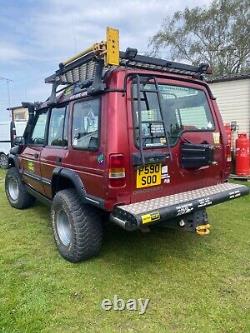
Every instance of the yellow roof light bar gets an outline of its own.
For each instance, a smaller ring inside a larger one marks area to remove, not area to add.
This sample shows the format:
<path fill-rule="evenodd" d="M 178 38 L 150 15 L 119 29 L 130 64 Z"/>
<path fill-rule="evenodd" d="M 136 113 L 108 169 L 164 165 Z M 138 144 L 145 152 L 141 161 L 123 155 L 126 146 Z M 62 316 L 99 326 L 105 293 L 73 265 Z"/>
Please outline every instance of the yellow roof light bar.
<path fill-rule="evenodd" d="M 71 57 L 65 61 L 64 60 L 63 65 L 67 65 L 84 56 L 92 52 L 99 58 L 104 58 L 105 66 L 118 66 L 119 64 L 119 30 L 107 26 L 106 31 L 106 41 L 101 41 L 100 43 L 96 43 L 84 50 Z"/>

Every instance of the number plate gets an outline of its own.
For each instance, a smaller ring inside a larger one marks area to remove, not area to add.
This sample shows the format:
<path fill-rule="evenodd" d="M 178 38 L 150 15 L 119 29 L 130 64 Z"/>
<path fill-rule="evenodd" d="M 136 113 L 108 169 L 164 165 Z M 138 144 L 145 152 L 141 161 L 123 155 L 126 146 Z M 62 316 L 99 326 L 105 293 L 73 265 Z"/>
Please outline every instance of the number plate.
<path fill-rule="evenodd" d="M 154 186 L 162 184 L 161 183 L 161 164 L 148 164 L 150 165 L 146 165 L 137 169 L 137 173 L 136 186 L 137 188 L 141 188 Z"/>

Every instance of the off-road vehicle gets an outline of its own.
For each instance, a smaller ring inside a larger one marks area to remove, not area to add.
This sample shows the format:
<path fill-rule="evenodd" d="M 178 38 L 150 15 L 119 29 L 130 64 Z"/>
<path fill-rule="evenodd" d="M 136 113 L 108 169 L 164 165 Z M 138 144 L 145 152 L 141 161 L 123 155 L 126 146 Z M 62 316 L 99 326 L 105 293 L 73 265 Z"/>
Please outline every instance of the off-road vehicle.
<path fill-rule="evenodd" d="M 11 206 L 20 209 L 30 207 L 36 198 L 51 205 L 51 215 L 54 237 L 59 251 L 64 258 L 73 262 L 87 259 L 98 254 L 102 241 L 102 212 L 106 212 L 110 220 L 127 230 L 146 229 L 157 223 L 167 226 L 195 232 L 201 235 L 210 233 L 205 208 L 249 193 L 247 187 L 227 182 L 230 171 L 230 149 L 215 99 L 204 78 L 210 71 L 209 65 L 192 66 L 137 54 L 137 49 L 128 48 L 125 52 L 119 52 L 119 38 L 117 29 L 107 28 L 107 41 L 95 44 L 88 49 L 59 65 L 59 69 L 44 81 L 52 84 L 52 92 L 48 100 L 40 104 L 24 104 L 29 110 L 29 120 L 23 138 L 16 138 L 16 146 L 11 150 L 6 178 L 6 194 Z"/>

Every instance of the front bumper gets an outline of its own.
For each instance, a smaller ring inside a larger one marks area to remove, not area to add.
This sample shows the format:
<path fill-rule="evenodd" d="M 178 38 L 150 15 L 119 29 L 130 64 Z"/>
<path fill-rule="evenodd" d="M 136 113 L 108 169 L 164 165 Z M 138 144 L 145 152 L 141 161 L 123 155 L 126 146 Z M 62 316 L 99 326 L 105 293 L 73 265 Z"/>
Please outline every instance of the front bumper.
<path fill-rule="evenodd" d="M 163 220 L 168 220 L 192 213 L 198 210 L 230 200 L 235 199 L 241 196 L 249 194 L 249 188 L 246 186 L 229 183 L 224 183 L 216 185 L 180 193 L 140 202 L 127 205 L 116 206 L 111 215 L 111 220 L 125 229 L 130 231 L 135 230 L 143 226 L 155 224 Z"/>

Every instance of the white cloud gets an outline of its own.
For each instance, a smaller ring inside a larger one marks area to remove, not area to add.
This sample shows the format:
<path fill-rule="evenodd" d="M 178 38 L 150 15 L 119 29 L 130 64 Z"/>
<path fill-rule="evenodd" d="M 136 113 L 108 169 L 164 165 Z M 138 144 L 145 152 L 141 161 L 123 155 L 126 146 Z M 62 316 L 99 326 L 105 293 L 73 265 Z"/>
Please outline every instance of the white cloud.
<path fill-rule="evenodd" d="M 38 2 L 29 2 L 26 17 L 18 16 L 22 20 L 17 27 L 13 25 L 18 14 L 9 17 L 0 17 L 3 27 L 1 32 L 0 49 L 0 64 L 1 74 L 14 80 L 15 88 L 12 89 L 12 101 L 17 105 L 26 97 L 32 100 L 44 99 L 49 88 L 43 84 L 43 79 L 56 69 L 59 63 L 70 56 L 94 43 L 105 39 L 105 26 L 112 26 L 120 30 L 120 48 L 124 50 L 128 46 L 137 48 L 141 53 L 147 51 L 148 40 L 159 30 L 164 18 L 178 10 L 182 10 L 186 7 L 200 6 L 209 4 L 212 0 L 177 0 L 173 1 L 167 0 L 130 0 L 122 1 L 109 0 L 105 1 L 95 0 L 45 0 Z M 14 67 L 9 67 L 9 62 L 14 63 Z"/>
<path fill-rule="evenodd" d="M 125 49 L 129 46 L 138 48 L 139 52 L 146 52 L 149 39 L 159 29 L 164 18 L 177 10 L 182 10 L 185 6 L 193 7 L 197 5 L 205 5 L 211 2 L 211 0 L 187 0 L 184 2 L 180 0 L 171 1 L 167 0 L 129 0 L 121 2 L 114 0 L 109 0 L 104 2 L 97 0 L 67 1 L 69 0 L 45 0 L 41 5 L 41 10 L 34 8 L 30 10 L 29 15 L 20 29 L 23 35 L 24 43 L 14 44 L 4 44 L 0 42 L 0 60 L 9 59 L 10 61 L 15 60 L 30 60 L 54 63 L 57 63 L 78 51 L 84 49 L 94 42 L 97 42 L 105 38 L 105 30 L 106 26 L 111 26 L 119 28 L 120 32 L 120 41 L 121 49 Z"/>
<path fill-rule="evenodd" d="M 0 61 L 6 61 L 7 58 L 9 62 L 10 61 L 17 61 L 27 59 L 27 54 L 26 54 L 16 45 L 14 45 L 0 41 Z"/>
<path fill-rule="evenodd" d="M 46 58 L 49 54 L 54 59 L 62 58 L 61 60 L 77 51 L 83 49 L 91 44 L 104 38 L 105 32 L 105 27 L 109 25 L 120 29 L 120 36 L 121 48 L 124 49 L 128 46 L 137 47 L 141 53 L 146 51 L 149 38 L 160 28 L 163 18 L 177 10 L 182 10 L 186 6 L 192 6 L 206 4 L 211 0 L 187 0 L 184 5 L 182 0 L 171 1 L 157 0 L 146 1 L 140 0 L 129 0 L 122 2 L 111 0 L 104 3 L 97 0 L 88 1 L 48 0 L 46 12 L 35 13 L 31 19 L 32 30 L 32 35 L 34 42 L 41 57 Z"/>

